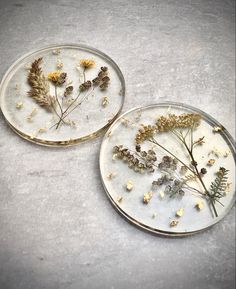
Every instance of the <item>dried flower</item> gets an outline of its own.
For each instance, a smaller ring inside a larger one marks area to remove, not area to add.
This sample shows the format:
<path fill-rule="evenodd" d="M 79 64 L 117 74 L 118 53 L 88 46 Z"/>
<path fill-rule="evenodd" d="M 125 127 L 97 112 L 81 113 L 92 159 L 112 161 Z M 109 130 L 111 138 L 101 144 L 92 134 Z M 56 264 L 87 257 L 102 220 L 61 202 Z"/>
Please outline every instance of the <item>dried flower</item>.
<path fill-rule="evenodd" d="M 91 89 L 92 84 L 91 81 L 87 81 L 85 82 L 79 86 L 80 91 L 83 91 L 81 92 L 88 90 L 90 87 Z"/>
<path fill-rule="evenodd" d="M 137 134 L 136 135 L 136 139 L 135 137 L 136 144 L 140 144 L 146 140 L 153 137 L 156 132 L 157 131 L 156 126 L 148 125 L 142 125 L 140 129 L 139 129 Z"/>
<path fill-rule="evenodd" d="M 32 98 L 41 106 L 43 106 L 47 108 L 52 106 L 54 104 L 55 100 L 54 98 L 50 96 L 49 91 L 49 85 L 44 75 L 40 66 L 41 62 L 42 62 L 42 58 L 38 58 L 40 59 L 35 60 L 31 65 L 28 76 L 28 82 L 31 87 L 31 89 L 28 93 L 28 95 Z"/>
<path fill-rule="evenodd" d="M 168 171 L 175 171 L 177 169 L 177 165 L 178 161 L 175 159 L 167 155 L 162 158 L 162 162 L 158 164 L 158 168 L 161 170 Z"/>
<path fill-rule="evenodd" d="M 178 196 L 182 197 L 185 193 L 182 188 L 183 186 L 186 182 L 185 180 L 180 180 L 174 179 L 174 180 L 171 184 L 166 186 L 165 191 L 165 193 L 169 194 L 171 198 L 172 197 Z"/>
<path fill-rule="evenodd" d="M 204 174 L 203 175 L 207 173 L 207 172 L 206 168 L 201 168 L 200 172 L 202 173 L 200 174 Z"/>
<path fill-rule="evenodd" d="M 156 180 L 152 182 L 152 184 L 154 187 L 163 185 L 164 184 L 168 183 L 174 180 L 173 179 L 170 175 L 169 175 L 165 174 Z"/>
<path fill-rule="evenodd" d="M 142 151 L 141 150 L 140 155 L 137 155 L 137 156 L 133 153 L 127 148 L 126 148 L 121 145 L 113 147 L 113 158 L 115 154 L 115 157 L 122 160 L 128 163 L 129 168 L 130 168 L 137 172 L 141 172 L 141 173 L 145 171 L 149 172 L 153 172 L 154 171 L 153 164 L 156 160 L 155 152 L 150 150 L 148 152 Z"/>
<path fill-rule="evenodd" d="M 148 204 L 150 201 L 153 195 L 153 193 L 151 192 L 147 192 L 149 193 L 145 193 L 143 197 L 143 203 Z"/>
<path fill-rule="evenodd" d="M 56 85 L 63 85 L 61 84 L 65 83 L 67 75 L 66 73 L 59 71 L 55 71 L 50 73 L 49 73 L 47 77 L 48 77 L 48 81 L 49 80 Z"/>
<path fill-rule="evenodd" d="M 106 67 L 101 67 L 97 77 L 92 80 L 92 81 L 95 86 L 98 85 L 99 85 L 100 89 L 103 90 L 107 89 L 108 85 L 109 87 L 110 78 L 108 76 L 108 68 Z"/>
<path fill-rule="evenodd" d="M 85 68 L 87 69 L 88 68 L 94 67 L 95 65 L 95 61 L 91 59 L 81 59 L 80 61 L 80 65 Z"/>
<path fill-rule="evenodd" d="M 164 132 L 169 131 L 176 128 L 196 127 L 199 125 L 201 117 L 199 114 L 189 113 L 191 114 L 185 114 L 185 113 L 180 115 L 170 114 L 167 116 L 168 117 L 162 116 L 157 119 L 156 126 L 158 131 L 160 132 Z"/>
<path fill-rule="evenodd" d="M 69 86 L 67 87 L 66 88 L 64 94 L 65 97 L 69 96 L 73 91 L 73 86 Z"/>

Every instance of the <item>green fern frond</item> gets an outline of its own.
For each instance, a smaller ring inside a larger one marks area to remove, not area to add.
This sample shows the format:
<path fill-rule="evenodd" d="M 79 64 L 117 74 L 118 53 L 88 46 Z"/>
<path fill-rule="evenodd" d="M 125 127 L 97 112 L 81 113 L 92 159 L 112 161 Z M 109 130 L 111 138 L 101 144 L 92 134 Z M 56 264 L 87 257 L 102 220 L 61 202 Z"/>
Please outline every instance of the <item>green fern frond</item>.
<path fill-rule="evenodd" d="M 222 167 L 221 166 L 218 172 L 217 171 L 217 176 L 213 182 L 211 183 L 210 188 L 210 193 L 212 200 L 216 201 L 225 196 L 226 186 L 227 188 L 227 182 L 228 178 L 227 175 L 229 171 L 229 170 L 226 169 Z"/>

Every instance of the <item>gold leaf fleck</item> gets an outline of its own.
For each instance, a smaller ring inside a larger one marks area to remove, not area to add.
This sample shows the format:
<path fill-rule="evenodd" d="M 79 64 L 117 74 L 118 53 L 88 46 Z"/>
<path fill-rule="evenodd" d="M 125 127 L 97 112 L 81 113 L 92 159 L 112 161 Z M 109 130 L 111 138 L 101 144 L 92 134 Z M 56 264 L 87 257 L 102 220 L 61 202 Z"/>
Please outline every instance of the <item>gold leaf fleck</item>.
<path fill-rule="evenodd" d="M 172 220 L 170 223 L 170 227 L 174 227 L 178 225 L 179 221 L 177 220 Z"/>
<path fill-rule="evenodd" d="M 126 190 L 130 192 L 131 190 L 132 192 L 133 186 L 133 182 L 130 180 L 129 180 L 126 185 Z"/>
<path fill-rule="evenodd" d="M 153 195 L 153 192 L 147 192 L 149 193 L 145 193 L 143 197 L 143 203 L 148 204 L 150 201 Z"/>
<path fill-rule="evenodd" d="M 22 109 L 23 107 L 23 102 L 19 101 L 21 102 L 17 102 L 16 105 L 17 110 L 18 109 Z"/>
<path fill-rule="evenodd" d="M 184 208 L 180 208 L 180 209 L 176 211 L 176 216 L 178 217 L 182 217 L 184 214 Z"/>

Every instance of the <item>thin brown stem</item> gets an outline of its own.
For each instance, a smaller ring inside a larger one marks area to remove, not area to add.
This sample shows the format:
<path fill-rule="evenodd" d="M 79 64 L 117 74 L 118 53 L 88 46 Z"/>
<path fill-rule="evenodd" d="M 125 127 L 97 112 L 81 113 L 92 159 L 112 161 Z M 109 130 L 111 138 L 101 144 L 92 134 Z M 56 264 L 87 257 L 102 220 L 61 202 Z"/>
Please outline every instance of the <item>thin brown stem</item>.
<path fill-rule="evenodd" d="M 60 103 L 58 98 L 57 91 L 57 85 L 54 86 L 55 90 L 55 97 L 60 109 L 61 113 L 63 113 L 63 111 Z"/>
<path fill-rule="evenodd" d="M 197 162 L 195 160 L 192 152 L 193 144 L 191 146 L 191 150 L 188 146 L 185 140 L 183 140 L 183 143 L 185 147 L 188 152 L 192 162 L 192 164 L 195 170 L 197 176 L 202 186 L 205 191 L 205 192 L 209 198 L 209 200 L 212 206 L 215 216 L 218 217 L 218 214 L 215 207 L 214 202 L 203 181 L 200 172 L 198 170 L 197 166 Z M 192 141 L 191 142 L 192 144 Z"/>

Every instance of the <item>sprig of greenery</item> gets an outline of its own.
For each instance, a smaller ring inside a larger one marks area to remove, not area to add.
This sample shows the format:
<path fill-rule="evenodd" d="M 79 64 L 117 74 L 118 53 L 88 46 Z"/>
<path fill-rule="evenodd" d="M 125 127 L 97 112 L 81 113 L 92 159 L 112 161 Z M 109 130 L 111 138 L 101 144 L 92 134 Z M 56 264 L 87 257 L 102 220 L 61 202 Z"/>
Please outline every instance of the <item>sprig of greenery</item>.
<path fill-rule="evenodd" d="M 220 167 L 220 168 L 215 179 L 211 184 L 210 187 L 210 197 L 214 202 L 225 196 L 225 192 L 226 190 L 228 177 L 227 175 L 229 171 L 223 167 Z"/>

